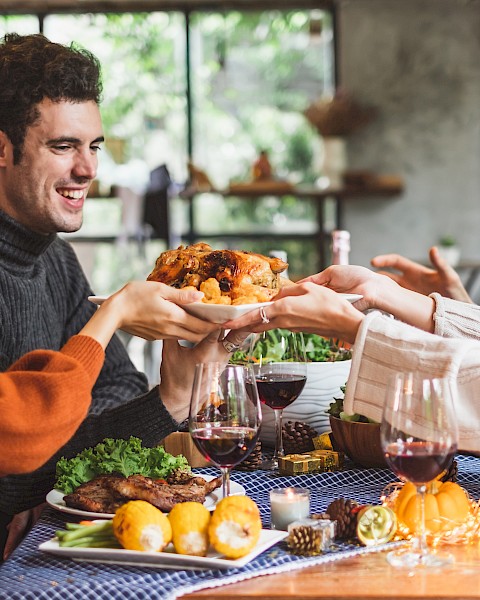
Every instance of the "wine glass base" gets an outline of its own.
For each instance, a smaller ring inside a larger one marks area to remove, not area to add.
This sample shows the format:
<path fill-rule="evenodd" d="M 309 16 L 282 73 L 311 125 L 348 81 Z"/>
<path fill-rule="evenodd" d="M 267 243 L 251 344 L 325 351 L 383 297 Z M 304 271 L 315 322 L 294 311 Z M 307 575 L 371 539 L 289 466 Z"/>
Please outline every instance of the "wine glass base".
<path fill-rule="evenodd" d="M 412 568 L 436 568 L 445 566 L 454 562 L 454 557 L 448 553 L 433 551 L 428 551 L 424 553 L 419 552 L 411 548 L 405 548 L 398 550 L 392 551 L 387 554 L 387 560 L 389 564 L 395 567 Z"/>
<path fill-rule="evenodd" d="M 279 463 L 278 465 L 278 460 L 274 458 L 270 458 L 272 459 L 265 459 L 261 464 L 261 469 L 263 470 L 274 471 L 278 471 Z"/>

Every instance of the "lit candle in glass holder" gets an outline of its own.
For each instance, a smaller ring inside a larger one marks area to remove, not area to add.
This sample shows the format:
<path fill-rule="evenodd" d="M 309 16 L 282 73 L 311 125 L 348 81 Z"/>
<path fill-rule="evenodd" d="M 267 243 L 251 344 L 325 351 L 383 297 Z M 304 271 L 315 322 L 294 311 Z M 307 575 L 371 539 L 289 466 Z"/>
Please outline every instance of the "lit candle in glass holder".
<path fill-rule="evenodd" d="M 271 525 L 272 529 L 287 530 L 289 524 L 295 521 L 309 516 L 310 512 L 310 492 L 308 489 L 293 487 L 281 488 L 270 490 Z"/>

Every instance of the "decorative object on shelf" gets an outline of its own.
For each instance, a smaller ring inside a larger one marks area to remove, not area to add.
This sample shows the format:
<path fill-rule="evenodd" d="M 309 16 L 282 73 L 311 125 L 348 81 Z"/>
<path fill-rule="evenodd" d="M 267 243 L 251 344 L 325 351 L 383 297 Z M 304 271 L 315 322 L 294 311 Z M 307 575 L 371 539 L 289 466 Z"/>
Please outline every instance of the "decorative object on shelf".
<path fill-rule="evenodd" d="M 320 166 L 322 176 L 318 183 L 323 187 L 341 188 L 344 182 L 343 177 L 348 165 L 346 141 L 345 138 L 337 136 L 333 137 L 323 137 L 322 156 Z"/>
<path fill-rule="evenodd" d="M 232 194 L 252 193 L 265 194 L 269 194 L 288 193 L 294 189 L 293 184 L 286 180 L 275 176 L 274 168 L 272 167 L 267 150 L 261 150 L 258 156 L 252 165 L 250 181 L 231 181 L 228 192 Z"/>
<path fill-rule="evenodd" d="M 252 175 L 254 181 L 263 180 L 268 180 L 272 179 L 273 175 L 273 170 L 269 158 L 267 150 L 261 150 L 258 157 L 255 161 L 252 168 Z"/>
<path fill-rule="evenodd" d="M 446 261 L 451 267 L 457 267 L 460 261 L 460 257 L 461 253 L 460 248 L 457 244 L 456 239 L 451 235 L 445 235 L 439 239 L 438 245 L 438 249 L 440 254 Z"/>
<path fill-rule="evenodd" d="M 187 187 L 188 190 L 192 192 L 206 192 L 214 190 L 215 188 L 206 172 L 194 165 L 192 161 L 188 161 L 187 165 L 188 169 L 189 177 L 189 181 Z"/>
<path fill-rule="evenodd" d="M 376 109 L 360 105 L 350 94 L 342 90 L 338 90 L 333 97 L 322 97 L 309 105 L 303 113 L 307 119 L 316 129 L 321 136 L 325 138 L 338 137 L 344 138 L 361 129 L 371 122 L 376 115 Z"/>
<path fill-rule="evenodd" d="M 347 169 L 347 155 L 345 138 L 370 123 L 376 114 L 376 110 L 371 107 L 365 107 L 356 102 L 350 94 L 339 89 L 333 97 L 322 97 L 309 105 L 302 113 L 322 137 L 323 144 L 319 167 L 322 176 L 318 182 L 319 186 L 337 188 L 343 185 L 343 176 Z"/>

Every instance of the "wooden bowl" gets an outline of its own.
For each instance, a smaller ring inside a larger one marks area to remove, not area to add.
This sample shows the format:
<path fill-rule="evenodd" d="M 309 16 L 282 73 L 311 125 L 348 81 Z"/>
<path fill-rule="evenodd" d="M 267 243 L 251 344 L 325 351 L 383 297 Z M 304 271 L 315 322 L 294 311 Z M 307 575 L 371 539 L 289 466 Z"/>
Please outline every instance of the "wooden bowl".
<path fill-rule="evenodd" d="M 330 415 L 330 423 L 332 431 L 334 449 L 343 452 L 357 465 L 365 467 L 379 467 L 386 468 L 387 466 L 380 442 L 380 424 L 376 423 L 366 423 L 347 421 Z"/>

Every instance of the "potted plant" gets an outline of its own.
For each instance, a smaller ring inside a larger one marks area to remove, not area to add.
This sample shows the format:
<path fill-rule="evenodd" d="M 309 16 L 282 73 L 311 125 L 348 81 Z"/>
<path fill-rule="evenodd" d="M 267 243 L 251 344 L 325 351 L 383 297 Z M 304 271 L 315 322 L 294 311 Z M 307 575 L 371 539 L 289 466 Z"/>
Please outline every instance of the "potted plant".
<path fill-rule="evenodd" d="M 450 235 L 443 235 L 439 240 L 438 249 L 440 254 L 446 261 L 450 266 L 455 267 L 459 264 L 460 258 L 460 249 L 454 236 Z"/>

